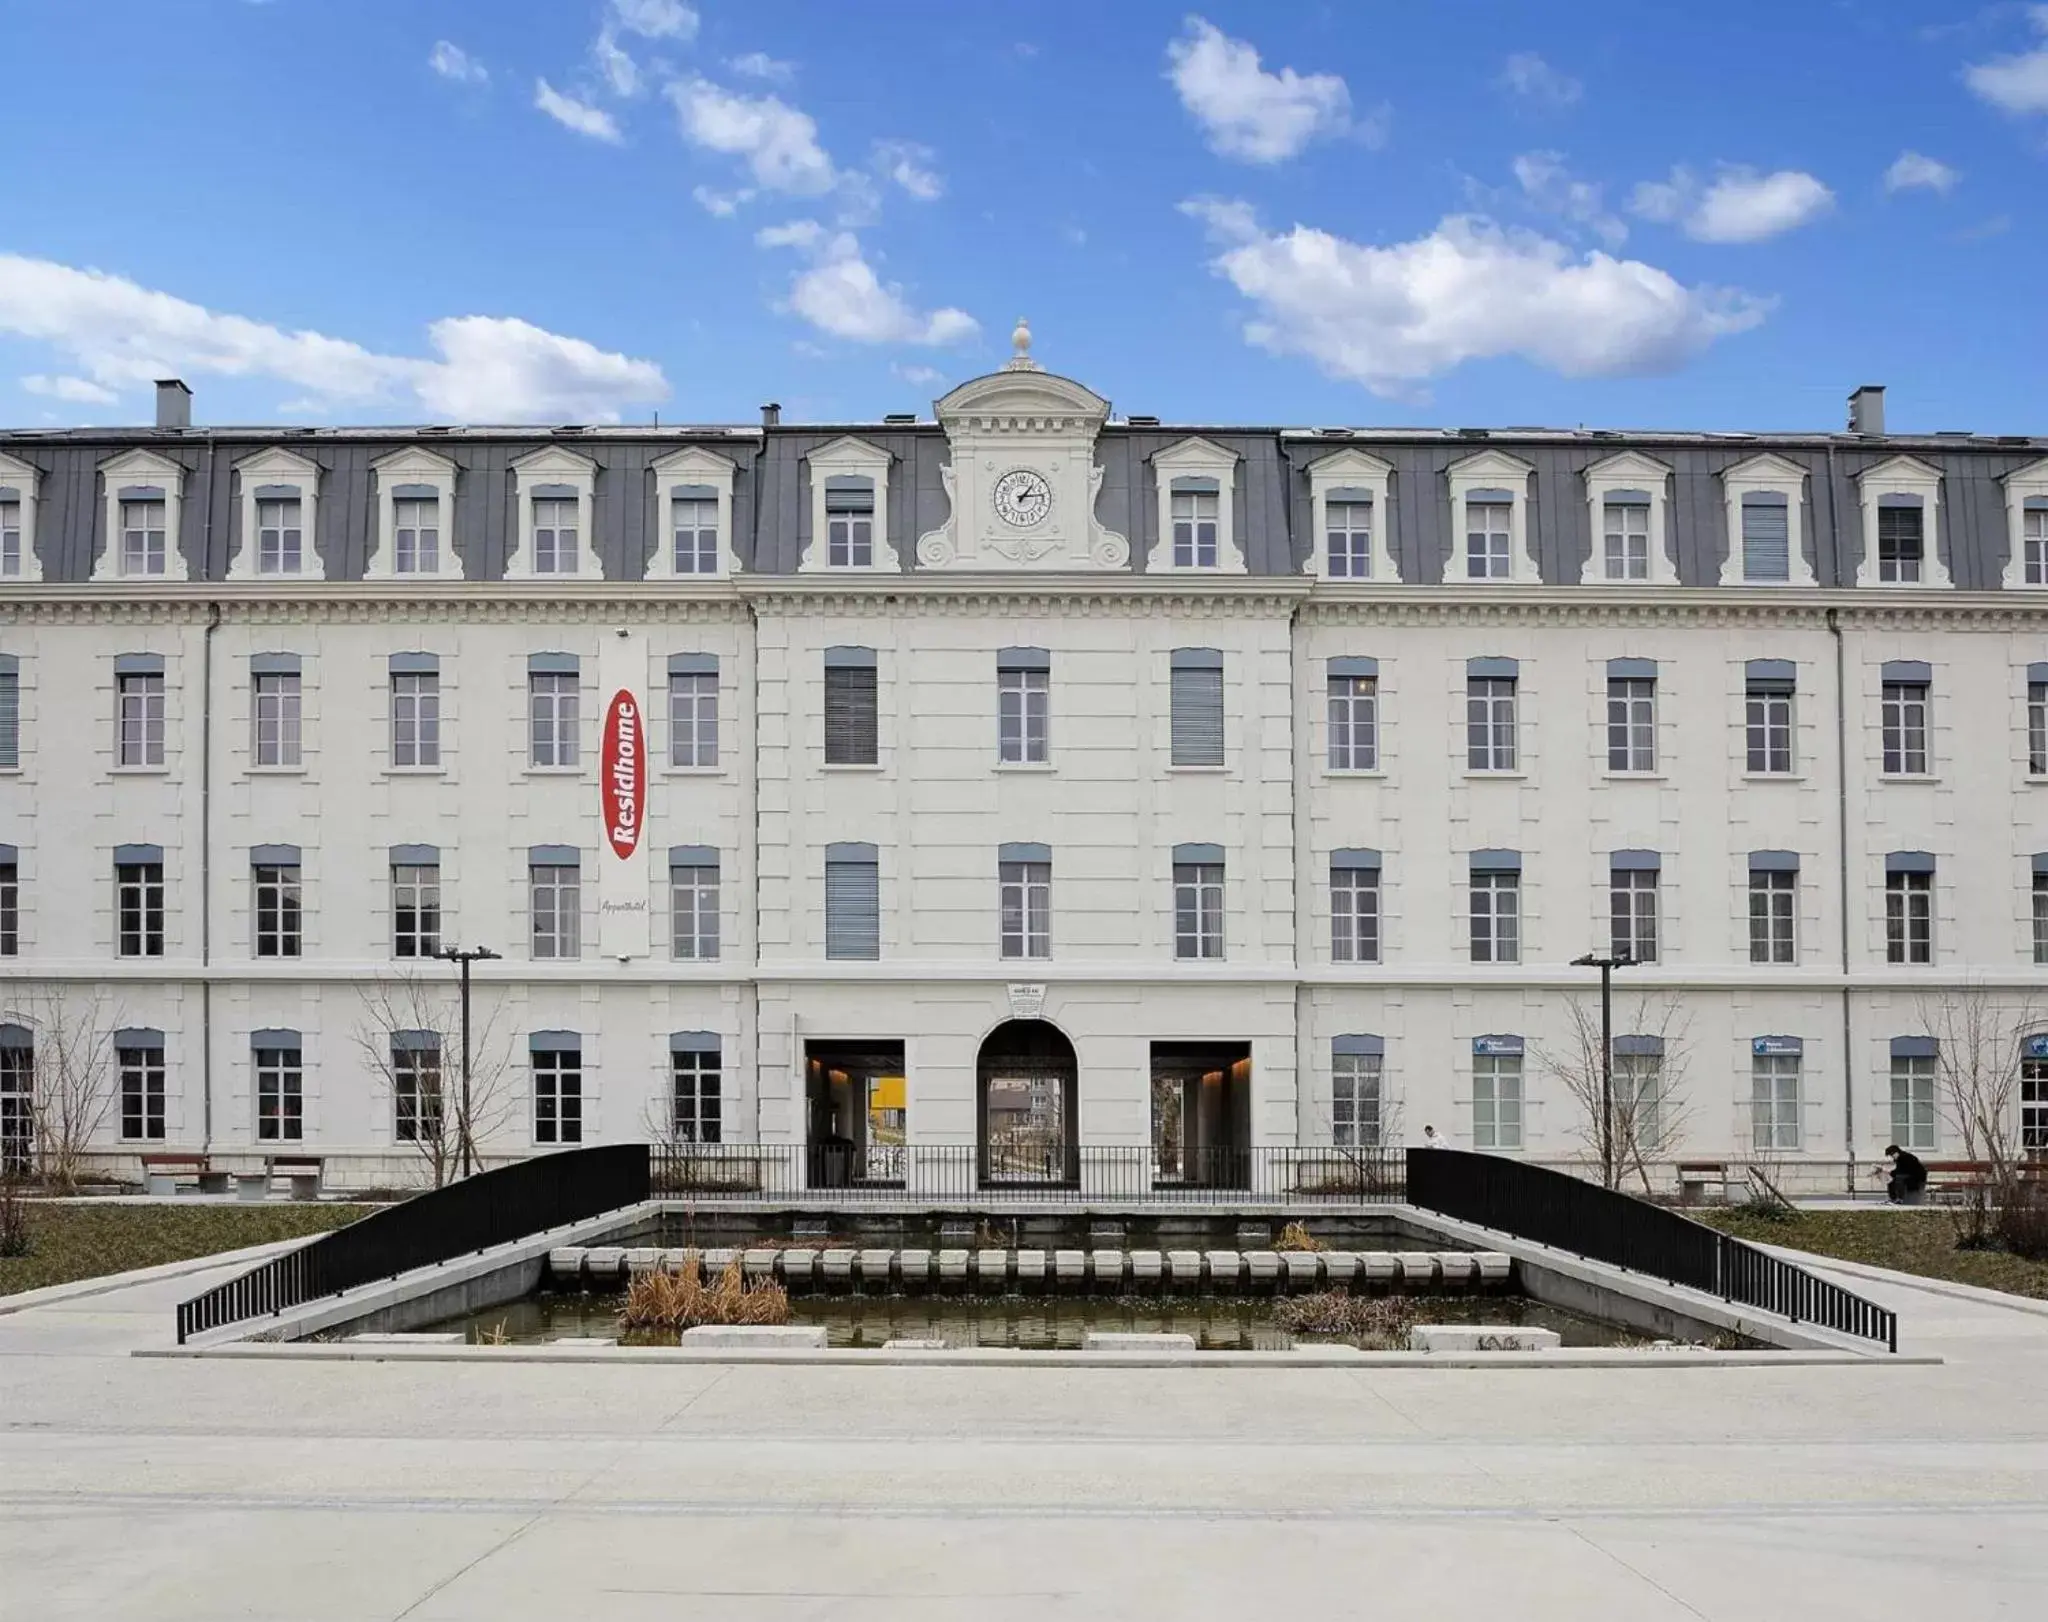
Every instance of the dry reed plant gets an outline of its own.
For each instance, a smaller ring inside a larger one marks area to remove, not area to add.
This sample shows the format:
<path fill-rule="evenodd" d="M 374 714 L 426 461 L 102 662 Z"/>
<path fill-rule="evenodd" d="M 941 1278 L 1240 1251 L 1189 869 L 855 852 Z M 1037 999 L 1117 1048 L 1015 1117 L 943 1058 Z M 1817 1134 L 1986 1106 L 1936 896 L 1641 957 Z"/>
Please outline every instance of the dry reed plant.
<path fill-rule="evenodd" d="M 706 1325 L 785 1325 L 791 1320 L 787 1289 L 772 1279 L 746 1282 L 738 1258 L 729 1262 L 714 1284 L 705 1285 L 699 1254 L 694 1250 L 686 1252 L 678 1269 L 656 1268 L 632 1277 L 619 1318 L 621 1328 L 680 1330 Z"/>
<path fill-rule="evenodd" d="M 1308 1231 L 1301 1221 L 1293 1221 L 1285 1225 L 1274 1244 L 1274 1250 L 1285 1252 L 1323 1252 L 1328 1247 Z"/>

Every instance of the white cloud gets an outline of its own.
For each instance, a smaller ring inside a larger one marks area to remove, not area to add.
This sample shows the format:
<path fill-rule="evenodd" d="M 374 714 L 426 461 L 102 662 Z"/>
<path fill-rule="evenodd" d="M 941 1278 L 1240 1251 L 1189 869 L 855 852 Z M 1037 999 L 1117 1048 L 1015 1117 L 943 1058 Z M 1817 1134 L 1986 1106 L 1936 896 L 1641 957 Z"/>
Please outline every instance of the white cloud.
<path fill-rule="evenodd" d="M 1302 75 L 1287 67 L 1274 74 L 1262 70 L 1258 50 L 1247 42 L 1230 38 L 1202 17 L 1189 17 L 1184 35 L 1168 44 L 1169 76 L 1185 108 L 1202 125 L 1213 151 L 1251 163 L 1273 164 L 1296 155 L 1316 138 L 1341 135 L 1351 128 L 1350 99 L 1345 80 L 1334 74 Z"/>
<path fill-rule="evenodd" d="M 1207 224 L 1218 243 L 1212 268 L 1250 301 L 1255 313 L 1244 329 L 1248 341 L 1278 354 L 1305 355 L 1332 376 L 1352 379 L 1381 394 L 1400 394 L 1469 360 L 1515 355 L 1568 376 L 1634 375 L 1672 370 L 1716 340 L 1758 325 L 1768 312 L 1767 304 L 1737 291 L 1685 286 L 1657 267 L 1596 251 L 1580 256 L 1565 245 L 1528 231 L 1508 231 L 1479 216 L 1449 216 L 1427 236 L 1386 247 L 1367 246 L 1306 226 L 1269 234 L 1242 203 L 1199 199 L 1181 207 Z"/>
<path fill-rule="evenodd" d="M 699 27 L 699 17 L 696 11 L 682 0 L 610 0 L 608 12 L 619 28 L 646 38 L 667 38 L 686 43 L 695 37 Z"/>
<path fill-rule="evenodd" d="M 694 200 L 709 213 L 719 218 L 730 218 L 756 194 L 750 189 L 744 188 L 730 192 L 725 192 L 700 184 L 693 188 L 692 195 Z"/>
<path fill-rule="evenodd" d="M 965 311 L 950 307 L 920 313 L 907 303 L 898 287 L 884 285 L 864 258 L 857 238 L 850 232 L 828 233 L 817 221 L 803 220 L 758 232 L 756 242 L 763 247 L 793 247 L 812 260 L 795 278 L 782 308 L 830 336 L 856 342 L 942 345 L 972 338 L 979 326 Z"/>
<path fill-rule="evenodd" d="M 536 80 L 535 107 L 572 131 L 588 137 L 612 144 L 620 144 L 622 137 L 616 122 L 609 112 L 555 91 L 544 78 Z"/>
<path fill-rule="evenodd" d="M 2030 16 L 2036 30 L 2044 36 L 2044 43 L 2031 51 L 1997 58 L 1965 67 L 1964 81 L 1977 96 L 2002 110 L 2016 114 L 2048 113 L 2048 4 L 2030 7 Z"/>
<path fill-rule="evenodd" d="M 31 374 L 20 378 L 21 386 L 29 393 L 74 403 L 113 404 L 119 397 L 115 390 L 76 376 Z"/>
<path fill-rule="evenodd" d="M 638 95 L 642 86 L 639 68 L 633 57 L 619 45 L 615 29 L 608 23 L 600 31 L 592 46 L 592 54 L 599 70 L 614 95 L 628 98 Z"/>
<path fill-rule="evenodd" d="M 1835 195 L 1813 175 L 1788 169 L 1767 174 L 1742 166 L 1723 166 L 1713 183 L 1702 190 L 1697 177 L 1684 167 L 1674 167 L 1667 181 L 1638 183 L 1632 194 L 1629 208 L 1639 216 L 1663 223 L 1679 223 L 1690 238 L 1711 243 L 1746 243 L 1764 240 L 1814 221 L 1832 209 Z"/>
<path fill-rule="evenodd" d="M 53 397 L 84 400 L 79 387 L 116 391 L 141 387 L 162 376 L 265 378 L 287 383 L 317 403 L 353 405 L 412 401 L 438 417 L 490 420 L 614 421 L 627 406 L 658 402 L 669 392 L 660 367 L 510 318 L 470 315 L 435 321 L 427 331 L 433 358 L 379 354 L 350 341 L 310 331 L 292 332 L 241 316 L 222 313 L 112 274 L 13 255 L 0 255 L 0 331 L 47 344 L 85 376 L 49 379 Z"/>
<path fill-rule="evenodd" d="M 795 64 L 771 57 L 765 53 L 756 51 L 732 59 L 728 65 L 732 71 L 743 76 L 771 82 L 785 83 L 794 78 Z"/>
<path fill-rule="evenodd" d="M 919 387 L 935 387 L 945 382 L 945 374 L 936 368 L 920 364 L 904 365 L 892 364 L 890 370 L 898 379 Z"/>
<path fill-rule="evenodd" d="M 1944 194 L 1953 189 L 1960 178 L 1960 172 L 1948 165 L 1918 152 L 1907 149 L 1890 165 L 1884 176 L 1885 190 L 1892 193 L 1910 189 L 1926 189 Z"/>
<path fill-rule="evenodd" d="M 1532 206 L 1589 229 L 1610 247 L 1619 246 L 1629 234 L 1626 224 L 1605 208 L 1602 189 L 1598 184 L 1573 177 L 1567 169 L 1563 155 L 1552 150 L 1519 154 L 1513 161 L 1512 170 L 1525 197 Z"/>
<path fill-rule="evenodd" d="M 944 180 L 929 166 L 935 155 L 931 148 L 913 142 L 887 140 L 875 142 L 874 161 L 876 169 L 918 201 L 935 201 L 944 193 Z"/>
<path fill-rule="evenodd" d="M 458 83 L 481 84 L 488 82 L 489 74 L 484 64 L 448 40 L 438 40 L 433 48 L 428 59 L 432 71 L 444 78 Z"/>
<path fill-rule="evenodd" d="M 1569 106 L 1580 100 L 1583 92 L 1582 82 L 1564 74 L 1548 64 L 1540 54 L 1533 52 L 1516 52 L 1507 58 L 1498 82 L 1504 88 L 1524 100 L 1554 108 Z"/>
<path fill-rule="evenodd" d="M 830 190 L 838 178 L 834 164 L 817 140 L 817 125 L 810 116 L 771 95 L 749 98 L 699 78 L 669 85 L 667 91 L 677 110 L 683 137 L 693 145 L 744 160 L 761 188 L 800 195 L 818 195 Z"/>

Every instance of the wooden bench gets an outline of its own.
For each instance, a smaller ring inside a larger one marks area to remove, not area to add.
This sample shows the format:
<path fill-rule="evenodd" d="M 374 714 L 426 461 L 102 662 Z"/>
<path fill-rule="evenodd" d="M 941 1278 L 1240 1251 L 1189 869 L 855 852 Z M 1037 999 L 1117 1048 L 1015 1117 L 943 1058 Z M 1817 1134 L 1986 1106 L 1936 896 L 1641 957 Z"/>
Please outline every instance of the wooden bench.
<path fill-rule="evenodd" d="M 265 1156 L 261 1173 L 239 1173 L 236 1178 L 238 1198 L 253 1202 L 267 1199 L 274 1180 L 280 1178 L 288 1179 L 291 1198 L 296 1201 L 310 1201 L 319 1199 L 324 1175 L 324 1157 L 304 1154 L 276 1154 Z"/>
<path fill-rule="evenodd" d="M 1951 1203 L 1981 1191 L 1991 1185 L 1993 1168 L 1990 1162 L 1973 1160 L 1923 1161 L 1928 1173 L 1926 1197 L 1939 1203 Z M 2030 1158 L 2011 1167 L 2016 1177 L 2031 1182 L 2038 1182 L 2048 1175 L 2048 1162 Z M 1885 1175 L 1885 1168 L 1881 1162 L 1876 1169 L 1879 1176 Z"/>
<path fill-rule="evenodd" d="M 1721 1203 L 1727 1202 L 1731 1170 L 1726 1162 L 1688 1161 L 1678 1163 L 1676 1167 L 1681 1203 L 1687 1204 L 1700 1203 L 1709 1185 L 1717 1185 Z"/>
<path fill-rule="evenodd" d="M 192 1152 L 162 1151 L 140 1154 L 146 1190 L 151 1196 L 175 1195 L 180 1179 L 195 1180 L 201 1193 L 223 1193 L 228 1190 L 228 1173 L 215 1171 L 206 1155 Z"/>

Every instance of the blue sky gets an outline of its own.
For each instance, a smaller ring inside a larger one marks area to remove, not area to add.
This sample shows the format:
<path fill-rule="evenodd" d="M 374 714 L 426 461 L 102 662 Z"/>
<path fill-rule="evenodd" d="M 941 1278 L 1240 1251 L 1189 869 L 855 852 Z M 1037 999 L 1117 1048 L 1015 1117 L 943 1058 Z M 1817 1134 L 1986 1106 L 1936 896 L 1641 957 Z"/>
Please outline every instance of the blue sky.
<path fill-rule="evenodd" d="M 1188 422 L 1838 428 L 1851 386 L 1887 383 L 1893 429 L 2047 433 L 2048 5 L 1782 0 L 1708 7 L 1628 1 L 1149 5 L 1138 0 L 738 2 L 726 0 L 4 0 L 9 86 L 0 108 L 0 423 L 23 427 L 146 420 L 149 377 L 184 375 L 203 421 L 747 421 L 770 398 L 793 419 L 865 419 L 912 408 L 1005 358 L 1013 320 L 1030 317 L 1041 361 L 1106 393 L 1119 409 Z"/>

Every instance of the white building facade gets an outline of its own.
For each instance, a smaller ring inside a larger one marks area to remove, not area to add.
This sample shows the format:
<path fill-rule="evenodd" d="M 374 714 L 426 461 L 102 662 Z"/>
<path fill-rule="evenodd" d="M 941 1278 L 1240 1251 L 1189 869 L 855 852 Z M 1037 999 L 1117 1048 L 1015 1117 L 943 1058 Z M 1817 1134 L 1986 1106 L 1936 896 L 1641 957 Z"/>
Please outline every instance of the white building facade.
<path fill-rule="evenodd" d="M 28 1077 L 78 1028 L 104 1035 L 109 1100 L 94 1148 L 131 1175 L 139 1154 L 190 1152 L 224 1168 L 317 1154 L 338 1187 L 416 1178 L 424 1112 L 455 1072 L 451 945 L 494 948 L 474 980 L 486 1158 L 649 1136 L 810 1147 L 813 1180 L 904 1178 L 920 1147 L 953 1150 L 982 1182 L 1080 1181 L 1093 1148 L 1129 1150 L 1159 1176 L 1208 1176 L 1278 1146 L 1445 1140 L 1569 1167 L 1593 1154 L 1579 1013 L 1598 1010 L 1587 953 L 1640 959 L 1616 974 L 1614 1034 L 1644 1178 L 1668 1189 L 1681 1163 L 1767 1161 L 1794 1186 L 1839 1187 L 1892 1141 L 1954 1154 L 1930 1057 L 1940 1011 L 1976 999 L 2028 1028 L 2020 1126 L 2048 1145 L 2048 443 L 1881 434 L 1866 396 L 1860 433 L 1782 436 L 1168 428 L 1043 370 L 1019 358 L 939 400 L 933 420 L 724 429 L 222 430 L 160 428 L 0 437 L 0 1126 L 26 1155 Z"/>

